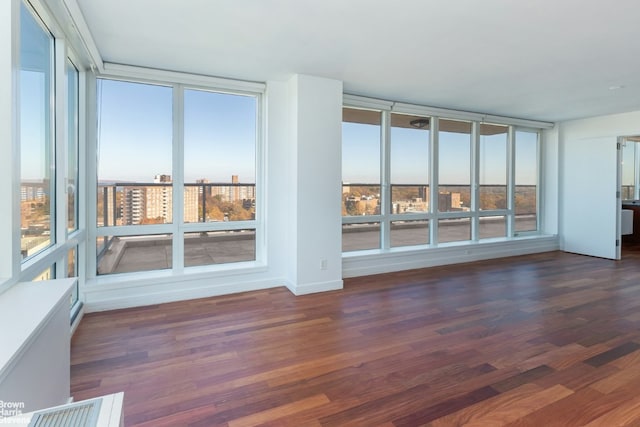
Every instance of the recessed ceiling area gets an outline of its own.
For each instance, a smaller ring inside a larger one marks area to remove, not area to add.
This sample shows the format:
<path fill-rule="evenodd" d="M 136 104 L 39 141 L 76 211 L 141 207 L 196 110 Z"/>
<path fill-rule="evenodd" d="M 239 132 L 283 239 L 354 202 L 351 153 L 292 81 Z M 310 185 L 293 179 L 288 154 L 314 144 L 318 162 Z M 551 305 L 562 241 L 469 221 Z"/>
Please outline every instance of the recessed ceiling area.
<path fill-rule="evenodd" d="M 640 45 L 637 41 L 637 18 L 640 14 L 640 1 L 620 0 L 608 3 L 594 0 L 541 0 L 528 2 L 508 0 L 403 0 L 384 2 L 365 0 L 326 0 L 317 2 L 294 0 L 77 0 L 103 60 L 108 62 L 254 81 L 285 80 L 294 74 L 307 74 L 341 80 L 347 93 L 409 103 L 535 120 L 555 121 L 640 110 Z"/>

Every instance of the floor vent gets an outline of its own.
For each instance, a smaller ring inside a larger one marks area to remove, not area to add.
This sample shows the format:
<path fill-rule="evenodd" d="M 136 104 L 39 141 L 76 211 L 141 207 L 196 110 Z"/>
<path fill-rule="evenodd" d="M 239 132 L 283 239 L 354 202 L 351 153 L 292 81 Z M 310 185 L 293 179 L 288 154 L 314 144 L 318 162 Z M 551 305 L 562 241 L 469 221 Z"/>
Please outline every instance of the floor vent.
<path fill-rule="evenodd" d="M 55 427 L 59 426 L 70 427 L 93 427 L 97 426 L 98 416 L 100 411 L 101 399 L 95 399 L 84 401 L 63 406 L 35 412 L 33 417 L 28 427 Z"/>

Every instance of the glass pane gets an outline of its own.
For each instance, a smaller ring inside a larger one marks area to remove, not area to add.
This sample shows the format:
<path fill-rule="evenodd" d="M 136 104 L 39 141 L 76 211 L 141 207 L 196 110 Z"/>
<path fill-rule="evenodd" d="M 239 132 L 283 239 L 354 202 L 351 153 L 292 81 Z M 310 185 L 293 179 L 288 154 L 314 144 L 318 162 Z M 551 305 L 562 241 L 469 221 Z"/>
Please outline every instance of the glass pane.
<path fill-rule="evenodd" d="M 98 186 L 97 207 L 98 226 L 129 225 L 162 224 L 172 222 L 172 185 L 168 176 L 168 182 L 163 182 L 161 178 L 155 177 L 153 182 L 143 186 L 131 183 L 111 184 L 102 183 Z"/>
<path fill-rule="evenodd" d="M 67 120 L 67 154 L 68 158 L 67 163 L 67 228 L 70 232 L 76 230 L 78 227 L 77 219 L 78 215 L 78 201 L 77 196 L 78 176 L 79 170 L 78 166 L 79 152 L 78 137 L 79 133 L 78 122 L 79 73 L 72 63 L 67 62 L 66 68 L 67 76 L 67 95 L 68 99 Z"/>
<path fill-rule="evenodd" d="M 418 245 L 424 245 L 429 243 L 429 220 L 416 220 L 414 221 L 395 221 L 391 222 L 391 232 L 390 236 L 391 242 L 391 247 L 396 247 Z"/>
<path fill-rule="evenodd" d="M 67 277 L 76 277 L 78 276 L 77 269 L 77 247 L 69 250 L 67 256 Z"/>
<path fill-rule="evenodd" d="M 343 108 L 342 138 L 342 212 L 342 216 L 372 215 L 380 213 L 380 183 L 381 113 L 377 111 L 362 110 L 349 108 Z"/>
<path fill-rule="evenodd" d="M 362 215 L 380 215 L 380 186 L 371 186 L 357 185 L 355 186 L 343 184 L 343 215 L 353 216 Z"/>
<path fill-rule="evenodd" d="M 515 145 L 515 231 L 533 231 L 537 229 L 537 190 L 538 172 L 537 168 L 538 160 L 537 156 L 538 132 L 522 131 L 517 131 Z"/>
<path fill-rule="evenodd" d="M 622 195 L 621 193 L 622 200 L 635 200 L 635 163 L 637 142 L 627 140 L 623 142 L 622 153 Z"/>
<path fill-rule="evenodd" d="M 429 208 L 429 152 L 430 130 L 430 118 L 398 114 L 391 114 L 391 138 L 390 145 L 392 214 L 411 212 L 427 212 Z"/>
<path fill-rule="evenodd" d="M 78 256 L 77 247 L 69 250 L 67 256 L 67 277 L 78 277 L 77 265 L 78 267 L 77 256 Z M 78 300 L 78 284 L 76 281 L 76 284 L 72 290 L 70 301 L 70 305 L 73 306 Z"/>
<path fill-rule="evenodd" d="M 19 100 L 20 104 L 21 204 L 21 251 L 23 259 L 29 257 L 53 244 L 54 240 L 53 232 L 55 221 L 55 182 L 51 171 L 55 170 L 54 163 L 52 111 L 53 99 L 53 39 L 50 33 L 44 30 L 25 6 L 21 3 L 20 32 L 20 73 Z"/>
<path fill-rule="evenodd" d="M 254 261 L 256 258 L 256 248 L 255 229 L 248 229 L 244 230 L 236 230 L 201 232 L 185 233 L 184 248 L 185 253 L 184 260 L 185 267 L 229 263 L 247 261 Z"/>
<path fill-rule="evenodd" d="M 55 278 L 55 266 L 52 265 L 52 266 L 48 268 L 41 273 L 32 280 L 33 281 L 40 281 L 51 280 Z"/>
<path fill-rule="evenodd" d="M 479 217 L 479 239 L 495 238 L 506 237 L 506 216 L 492 216 L 490 217 Z"/>
<path fill-rule="evenodd" d="M 158 234 L 156 235 L 114 236 L 97 237 L 97 244 L 97 270 L 98 275 L 168 269 L 172 268 L 172 234 Z"/>
<path fill-rule="evenodd" d="M 239 221 L 255 220 L 256 187 L 256 159 L 257 101 L 256 97 L 192 90 L 184 90 L 184 163 L 185 177 L 184 200 L 184 222 Z"/>
<path fill-rule="evenodd" d="M 375 222 L 373 223 L 351 224 L 343 224 L 342 231 L 342 248 L 343 252 L 352 251 L 372 249 L 379 249 L 381 245 L 380 240 L 380 222 Z"/>
<path fill-rule="evenodd" d="M 508 127 L 489 124 L 480 124 L 479 169 L 479 206 L 480 210 L 494 210 L 507 208 L 507 149 Z"/>
<path fill-rule="evenodd" d="M 471 172 L 471 122 L 440 119 L 439 123 L 440 127 L 439 134 L 439 183 L 438 208 L 439 212 L 462 211 L 469 211 L 471 204 L 470 196 Z"/>
<path fill-rule="evenodd" d="M 98 79 L 98 114 L 99 118 L 98 141 L 98 226 L 167 223 L 172 222 L 172 190 L 171 186 L 172 154 L 172 89 L 168 87 L 112 80 Z"/>
<path fill-rule="evenodd" d="M 438 242 L 442 243 L 458 241 L 466 241 L 471 239 L 471 222 L 470 218 L 463 218 L 459 219 L 442 219 L 438 221 Z"/>

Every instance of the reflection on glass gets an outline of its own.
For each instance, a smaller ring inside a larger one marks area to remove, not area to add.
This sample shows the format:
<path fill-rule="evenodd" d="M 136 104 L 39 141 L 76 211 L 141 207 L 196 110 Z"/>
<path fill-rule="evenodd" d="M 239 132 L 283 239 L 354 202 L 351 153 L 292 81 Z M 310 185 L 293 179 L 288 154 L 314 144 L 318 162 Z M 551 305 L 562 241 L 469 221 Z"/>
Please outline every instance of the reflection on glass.
<path fill-rule="evenodd" d="M 454 242 L 459 241 L 466 241 L 471 239 L 471 222 L 470 218 L 463 218 L 457 219 L 442 219 L 438 220 L 438 243 Z"/>
<path fill-rule="evenodd" d="M 537 230 L 537 200 L 538 158 L 537 151 L 538 141 L 538 133 L 529 131 L 516 131 L 515 142 L 515 232 Z"/>
<path fill-rule="evenodd" d="M 172 222 L 172 179 L 170 174 L 172 169 L 172 89 L 164 86 L 103 79 L 98 79 L 98 114 L 99 118 L 98 139 L 98 226 L 168 223 Z"/>
<path fill-rule="evenodd" d="M 19 89 L 20 115 L 21 199 L 21 252 L 23 260 L 52 245 L 55 241 L 53 234 L 55 219 L 55 183 L 51 172 L 54 168 L 52 109 L 53 91 L 53 36 L 42 28 L 25 5 L 21 2 L 20 17 L 20 62 Z"/>
<path fill-rule="evenodd" d="M 380 214 L 380 181 L 381 113 L 377 111 L 363 110 L 344 107 L 343 112 L 342 137 L 342 216 L 374 215 Z"/>
<path fill-rule="evenodd" d="M 78 264 L 78 256 L 77 247 L 76 247 L 69 250 L 67 256 L 67 277 L 78 277 L 78 272 L 77 268 Z M 78 300 L 78 283 L 76 280 L 76 284 L 73 288 L 70 298 L 70 305 L 73 306 Z"/>
<path fill-rule="evenodd" d="M 255 219 L 256 193 L 256 145 L 257 123 L 257 101 L 255 97 L 195 90 L 184 90 L 184 164 L 185 176 L 184 199 L 184 222 L 246 221 Z"/>
<path fill-rule="evenodd" d="M 395 247 L 419 245 L 424 245 L 429 243 L 429 220 L 416 220 L 414 221 L 395 221 L 391 222 L 391 232 L 390 237 L 391 243 L 391 247 Z"/>
<path fill-rule="evenodd" d="M 502 238 L 506 237 L 506 216 L 492 216 L 488 217 L 479 217 L 479 239 L 498 238 Z"/>
<path fill-rule="evenodd" d="M 210 265 L 248 261 L 254 261 L 256 258 L 256 242 L 255 229 L 216 231 L 185 233 L 184 242 L 184 263 L 185 267 Z"/>
<path fill-rule="evenodd" d="M 439 156 L 439 183 L 438 208 L 439 212 L 469 211 L 471 206 L 470 194 L 471 174 L 471 133 L 472 127 L 471 122 L 440 119 L 439 124 L 439 144 L 438 148 Z"/>
<path fill-rule="evenodd" d="M 485 124 L 480 124 L 479 169 L 479 206 L 480 210 L 495 210 L 507 208 L 507 147 L 508 127 L 499 125 Z"/>
<path fill-rule="evenodd" d="M 68 99 L 67 106 L 67 189 L 67 228 L 69 232 L 76 230 L 78 227 L 77 219 L 78 215 L 78 203 L 77 192 L 79 168 L 78 167 L 79 150 L 78 139 L 79 132 L 78 121 L 78 112 L 79 104 L 78 100 L 79 86 L 79 77 L 78 72 L 74 65 L 68 61 L 66 65 L 67 81 L 67 95 Z"/>
<path fill-rule="evenodd" d="M 55 267 L 53 264 L 52 266 L 48 268 L 35 277 L 32 281 L 42 281 L 51 280 L 55 278 Z"/>
<path fill-rule="evenodd" d="M 392 113 L 391 118 L 391 132 L 390 153 L 391 195 L 392 201 L 391 210 L 393 214 L 398 214 L 412 212 L 427 212 L 429 208 L 429 160 L 430 118 L 417 116 L 398 114 Z"/>
<path fill-rule="evenodd" d="M 159 234 L 157 235 L 115 236 L 105 236 L 97 238 L 97 271 L 98 275 L 168 269 L 172 268 L 172 234 Z"/>
<path fill-rule="evenodd" d="M 379 249 L 381 244 L 380 241 L 380 222 L 375 222 L 373 223 L 343 224 L 342 229 L 342 248 L 343 252 L 373 249 Z"/>

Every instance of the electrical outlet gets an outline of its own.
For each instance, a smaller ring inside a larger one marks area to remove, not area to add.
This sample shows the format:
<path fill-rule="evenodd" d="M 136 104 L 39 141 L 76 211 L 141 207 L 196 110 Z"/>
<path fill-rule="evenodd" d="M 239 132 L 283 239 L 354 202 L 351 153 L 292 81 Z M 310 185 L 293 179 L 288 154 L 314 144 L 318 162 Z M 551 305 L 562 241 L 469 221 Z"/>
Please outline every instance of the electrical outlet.
<path fill-rule="evenodd" d="M 327 270 L 328 265 L 328 261 L 325 259 L 321 259 L 320 265 L 320 269 L 323 270 Z"/>

